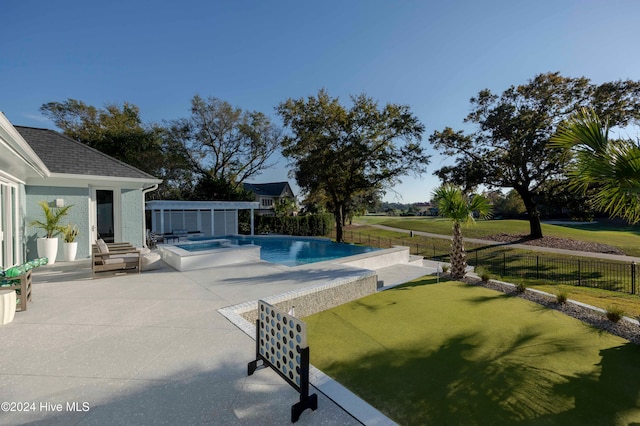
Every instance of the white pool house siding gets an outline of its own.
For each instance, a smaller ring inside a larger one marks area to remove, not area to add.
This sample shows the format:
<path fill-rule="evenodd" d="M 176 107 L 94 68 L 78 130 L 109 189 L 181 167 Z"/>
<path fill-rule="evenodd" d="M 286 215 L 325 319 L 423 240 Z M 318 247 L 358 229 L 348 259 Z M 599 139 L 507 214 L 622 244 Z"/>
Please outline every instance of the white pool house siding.
<path fill-rule="evenodd" d="M 259 202 L 235 201 L 187 201 L 165 200 L 153 200 L 146 203 L 146 210 L 150 212 L 151 226 L 151 231 L 160 234 L 168 234 L 176 230 L 185 230 L 190 233 L 200 233 L 206 236 L 214 236 L 239 234 L 238 214 L 239 210 L 250 210 L 250 220 L 251 235 L 254 235 L 254 211 L 259 208 Z"/>

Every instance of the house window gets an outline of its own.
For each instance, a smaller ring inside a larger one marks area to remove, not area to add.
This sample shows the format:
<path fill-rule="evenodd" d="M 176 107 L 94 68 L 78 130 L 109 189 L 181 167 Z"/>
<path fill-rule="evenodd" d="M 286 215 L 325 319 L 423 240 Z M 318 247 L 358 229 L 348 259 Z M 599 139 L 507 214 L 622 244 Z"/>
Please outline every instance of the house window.
<path fill-rule="evenodd" d="M 273 205 L 273 199 L 262 199 L 262 207 L 272 207 Z"/>

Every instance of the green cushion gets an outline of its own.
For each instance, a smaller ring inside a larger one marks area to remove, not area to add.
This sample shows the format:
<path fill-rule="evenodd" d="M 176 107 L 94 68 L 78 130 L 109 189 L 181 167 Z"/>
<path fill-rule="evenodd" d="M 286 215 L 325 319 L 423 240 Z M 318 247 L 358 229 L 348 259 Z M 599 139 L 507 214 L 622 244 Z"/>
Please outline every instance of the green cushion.
<path fill-rule="evenodd" d="M 17 277 L 25 273 L 25 269 L 23 265 L 18 265 L 20 266 L 15 266 L 10 268 L 5 271 L 5 276 L 10 278 Z"/>

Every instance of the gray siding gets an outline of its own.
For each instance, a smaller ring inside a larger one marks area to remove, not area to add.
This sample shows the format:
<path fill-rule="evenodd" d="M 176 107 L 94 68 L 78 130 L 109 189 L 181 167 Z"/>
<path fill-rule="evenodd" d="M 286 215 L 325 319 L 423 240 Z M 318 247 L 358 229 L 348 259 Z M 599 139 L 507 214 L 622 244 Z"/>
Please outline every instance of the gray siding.
<path fill-rule="evenodd" d="M 138 190 L 130 190 L 122 189 L 121 196 L 122 238 L 124 242 L 128 242 L 137 247 L 142 247 L 144 242 L 143 216 L 144 212 L 143 206 L 142 191 Z"/>
<path fill-rule="evenodd" d="M 25 221 L 26 229 L 26 237 L 27 259 L 31 260 L 37 257 L 36 239 L 45 235 L 41 229 L 28 225 L 34 220 L 43 220 L 44 218 L 39 202 L 44 201 L 51 204 L 56 199 L 63 199 L 65 206 L 73 205 L 66 217 L 62 219 L 62 224 L 75 224 L 80 231 L 77 238 L 78 244 L 77 259 L 90 257 L 89 210 L 89 188 L 48 187 L 40 186 L 27 186 L 25 190 L 25 200 L 27 216 Z M 62 237 L 60 234 L 57 261 L 63 260 Z"/>
<path fill-rule="evenodd" d="M 29 225 L 30 221 L 43 219 L 42 211 L 38 203 L 43 200 L 50 203 L 59 198 L 64 199 L 64 206 L 73 205 L 68 214 L 63 220 L 63 224 L 75 224 L 79 228 L 77 260 L 90 257 L 91 250 L 90 231 L 89 225 L 90 215 L 89 209 L 90 201 L 90 188 L 49 187 L 39 186 L 27 186 L 25 190 L 25 211 L 29 213 L 25 218 L 26 259 L 29 260 L 37 257 L 36 239 L 45 235 L 43 231 Z M 121 233 L 123 242 L 129 242 L 135 246 L 142 247 L 144 242 L 142 192 L 134 188 L 133 190 L 121 189 Z M 63 260 L 62 238 L 60 234 L 57 262 Z"/>

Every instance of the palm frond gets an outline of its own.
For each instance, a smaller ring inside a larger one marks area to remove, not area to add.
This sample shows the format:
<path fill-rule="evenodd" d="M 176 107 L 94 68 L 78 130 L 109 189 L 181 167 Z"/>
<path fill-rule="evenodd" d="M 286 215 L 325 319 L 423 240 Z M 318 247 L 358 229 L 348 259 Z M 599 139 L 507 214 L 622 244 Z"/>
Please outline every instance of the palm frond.
<path fill-rule="evenodd" d="M 593 184 L 597 184 L 599 187 L 594 198 L 595 207 L 599 208 L 614 216 L 619 216 L 633 223 L 640 222 L 640 147 L 631 141 L 625 140 L 609 140 L 609 127 L 607 122 L 602 122 L 593 111 L 583 109 L 580 113 L 564 124 L 550 141 L 550 146 L 573 151 L 575 155 L 575 162 L 568 172 L 572 187 L 583 193 Z"/>

